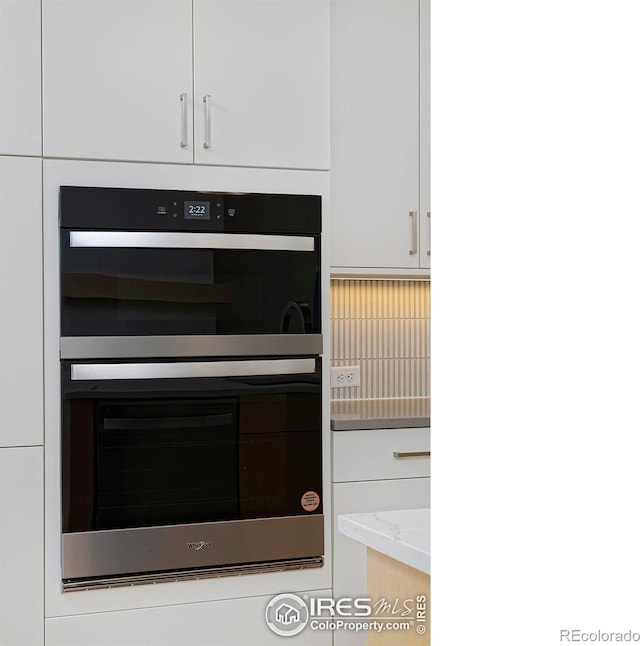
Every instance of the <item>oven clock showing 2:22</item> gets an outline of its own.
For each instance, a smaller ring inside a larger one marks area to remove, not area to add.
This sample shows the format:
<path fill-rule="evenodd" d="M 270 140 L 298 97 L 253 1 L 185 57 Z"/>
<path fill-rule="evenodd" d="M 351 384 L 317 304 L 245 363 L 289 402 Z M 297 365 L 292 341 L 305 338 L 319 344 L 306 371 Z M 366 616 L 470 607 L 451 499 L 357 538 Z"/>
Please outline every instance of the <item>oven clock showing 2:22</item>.
<path fill-rule="evenodd" d="M 210 202 L 206 201 L 202 202 L 198 201 L 184 201 L 184 218 L 187 220 L 210 220 Z"/>

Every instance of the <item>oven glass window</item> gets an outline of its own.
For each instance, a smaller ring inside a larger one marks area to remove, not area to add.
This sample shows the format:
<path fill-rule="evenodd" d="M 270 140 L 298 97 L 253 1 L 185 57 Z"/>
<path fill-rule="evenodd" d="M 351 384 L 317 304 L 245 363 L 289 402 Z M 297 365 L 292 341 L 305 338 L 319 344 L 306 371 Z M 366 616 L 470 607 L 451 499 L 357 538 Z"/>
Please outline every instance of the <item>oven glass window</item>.
<path fill-rule="evenodd" d="M 220 334 L 275 334 L 283 332 L 320 332 L 317 252 L 302 251 L 115 248 L 78 248 L 69 246 L 69 231 L 62 231 L 61 262 L 61 336 L 205 335 Z M 301 316 L 284 317 L 287 305 L 292 302 L 302 304 L 307 324 Z"/>
<path fill-rule="evenodd" d="M 186 409 L 182 403 L 145 406 L 108 403 L 97 407 L 95 530 L 123 527 L 203 522 L 213 519 L 235 517 L 238 512 L 237 487 L 237 450 L 235 412 L 234 406 L 210 405 Z"/>

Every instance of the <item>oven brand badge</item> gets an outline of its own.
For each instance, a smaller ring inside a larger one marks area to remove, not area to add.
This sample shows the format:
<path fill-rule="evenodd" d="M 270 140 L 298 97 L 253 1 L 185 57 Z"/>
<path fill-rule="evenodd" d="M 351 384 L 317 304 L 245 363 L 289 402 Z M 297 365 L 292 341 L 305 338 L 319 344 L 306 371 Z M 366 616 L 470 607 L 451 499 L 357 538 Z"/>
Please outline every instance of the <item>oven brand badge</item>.
<path fill-rule="evenodd" d="M 187 544 L 187 548 L 193 550 L 198 551 L 205 548 L 209 548 L 211 546 L 211 542 L 209 541 L 195 541 L 193 542 L 188 542 Z"/>

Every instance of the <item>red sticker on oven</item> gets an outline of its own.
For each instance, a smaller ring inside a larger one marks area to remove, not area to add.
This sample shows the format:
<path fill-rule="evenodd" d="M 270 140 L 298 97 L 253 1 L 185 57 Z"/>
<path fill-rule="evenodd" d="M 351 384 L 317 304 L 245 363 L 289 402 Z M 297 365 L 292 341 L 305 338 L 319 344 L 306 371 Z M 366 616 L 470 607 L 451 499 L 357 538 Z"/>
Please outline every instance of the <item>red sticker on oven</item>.
<path fill-rule="evenodd" d="M 315 511 L 319 507 L 320 503 L 320 498 L 318 494 L 314 491 L 308 491 L 303 494 L 301 501 L 301 506 L 305 511 L 310 512 Z"/>

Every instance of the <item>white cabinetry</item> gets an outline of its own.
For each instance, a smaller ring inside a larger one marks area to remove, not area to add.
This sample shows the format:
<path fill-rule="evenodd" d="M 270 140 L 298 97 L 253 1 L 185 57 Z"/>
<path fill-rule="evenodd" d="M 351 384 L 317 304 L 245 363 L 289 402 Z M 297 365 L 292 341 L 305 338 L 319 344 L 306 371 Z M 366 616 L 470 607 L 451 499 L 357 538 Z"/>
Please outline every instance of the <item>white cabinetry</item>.
<path fill-rule="evenodd" d="M 42 646 L 44 642 L 43 565 L 43 449 L 39 447 L 0 448 L 0 644 L 8 646 Z"/>
<path fill-rule="evenodd" d="M 41 93 L 40 0 L 0 0 L 0 154 L 40 156 L 41 152 Z"/>
<path fill-rule="evenodd" d="M 329 7 L 328 0 L 148 0 L 76 2 L 72 0 L 43 0 L 43 55 L 44 156 L 55 157 L 299 168 L 327 168 L 329 159 Z"/>
<path fill-rule="evenodd" d="M 430 428 L 406 428 L 399 429 L 365 430 L 346 432 L 334 432 L 333 443 L 333 482 L 341 482 L 420 477 L 428 477 L 430 473 Z"/>
<path fill-rule="evenodd" d="M 332 631 L 305 629 L 296 636 L 284 638 L 270 631 L 265 621 L 265 610 L 272 596 L 260 596 L 249 598 L 134 610 L 55 618 L 46 620 L 46 646 L 140 646 L 144 645 L 165 646 L 280 646 L 284 643 L 294 646 L 332 646 Z M 297 593 L 300 597 L 331 596 L 331 590 Z M 178 585 L 168 583 L 160 585 Z"/>
<path fill-rule="evenodd" d="M 430 429 L 420 428 L 399 429 L 340 431 L 333 431 L 333 507 L 334 511 L 333 550 L 333 591 L 335 598 L 359 596 L 366 596 L 367 590 L 366 571 L 366 549 L 360 544 L 337 532 L 335 518 L 342 514 L 430 507 L 430 477 L 419 477 L 428 476 L 430 459 L 427 455 L 395 458 L 392 453 L 428 453 L 430 446 Z M 367 635 L 349 631 L 335 631 L 334 646 L 365 646 Z"/>
<path fill-rule="evenodd" d="M 419 176 L 420 186 L 420 266 L 429 269 L 430 265 L 430 213 L 431 209 L 430 152 L 430 0 L 420 0 L 420 53 L 419 76 L 420 98 L 420 172 Z"/>
<path fill-rule="evenodd" d="M 43 361 L 42 294 L 42 165 L 41 159 L 21 157 L 0 157 L 0 301 L 2 308 L 0 319 L 0 446 L 43 445 Z"/>
<path fill-rule="evenodd" d="M 69 0 L 43 0 L 43 150 L 45 156 L 102 159 L 141 160 L 190 163 L 193 158 L 191 130 L 191 103 L 186 110 L 188 145 L 181 147 L 182 131 L 182 94 L 188 102 L 192 97 L 192 0 L 94 0 L 88 3 Z"/>
<path fill-rule="evenodd" d="M 195 122 L 195 163 L 230 165 L 325 169 L 329 163 L 329 0 L 194 0 Z M 205 97 L 209 97 L 209 114 L 206 114 Z"/>
<path fill-rule="evenodd" d="M 421 110 L 421 104 L 428 106 L 428 69 L 429 59 L 428 36 L 428 0 L 333 0 L 331 21 L 331 131 L 332 251 L 331 262 L 334 273 L 352 273 L 358 269 L 385 271 L 401 270 L 411 273 L 428 273 L 428 186 L 422 186 L 428 177 L 428 111 Z"/>

